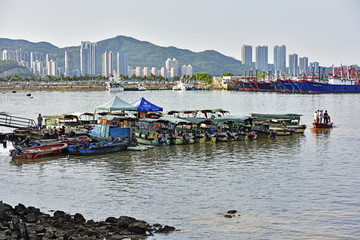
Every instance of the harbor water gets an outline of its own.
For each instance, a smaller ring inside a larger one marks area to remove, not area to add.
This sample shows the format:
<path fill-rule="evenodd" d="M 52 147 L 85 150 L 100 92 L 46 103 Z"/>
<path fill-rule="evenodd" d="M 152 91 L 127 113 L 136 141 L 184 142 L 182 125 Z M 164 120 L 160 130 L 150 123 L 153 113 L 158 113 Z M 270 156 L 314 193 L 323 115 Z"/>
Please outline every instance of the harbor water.
<path fill-rule="evenodd" d="M 19 203 L 40 208 L 41 211 L 50 213 L 54 210 L 62 210 L 70 214 L 81 213 L 86 219 L 103 220 L 110 216 L 117 217 L 127 215 L 153 223 L 168 224 L 179 230 L 166 235 L 156 235 L 148 239 L 360 239 L 360 114 L 359 108 L 360 94 L 291 94 L 226 91 L 189 91 L 185 92 L 157 91 L 109 93 L 104 91 L 88 92 L 32 92 L 29 98 L 25 92 L 0 92 L 0 112 L 35 119 L 39 113 L 43 115 L 55 115 L 73 112 L 93 112 L 96 106 L 102 104 L 116 95 L 125 101 L 131 103 L 142 97 L 161 107 L 166 111 L 175 110 L 223 108 L 237 115 L 248 115 L 253 112 L 260 113 L 302 113 L 302 123 L 308 126 L 304 134 L 270 139 L 211 144 L 158 147 L 144 151 L 124 151 L 117 153 L 92 156 L 62 156 L 25 164 L 13 164 L 9 155 L 10 144 L 7 148 L 0 147 L 0 199 L 13 206 Z M 329 130 L 315 132 L 312 128 L 312 115 L 318 109 L 327 110 L 335 126 Z M 224 217 L 228 210 L 238 210 L 232 218 Z M 8 132 L 12 129 L 0 128 L 0 132 Z"/>

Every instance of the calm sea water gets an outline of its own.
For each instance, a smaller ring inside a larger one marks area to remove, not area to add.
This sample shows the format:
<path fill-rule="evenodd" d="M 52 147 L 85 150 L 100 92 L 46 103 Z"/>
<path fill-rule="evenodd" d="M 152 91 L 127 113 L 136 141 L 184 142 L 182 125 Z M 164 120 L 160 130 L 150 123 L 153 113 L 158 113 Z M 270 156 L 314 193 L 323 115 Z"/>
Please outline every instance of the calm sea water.
<path fill-rule="evenodd" d="M 129 215 L 149 222 L 171 225 L 181 230 L 167 235 L 155 235 L 155 239 L 360 239 L 360 231 L 360 115 L 359 106 L 360 94 L 337 94 L 313 95 L 211 91 L 177 92 L 164 91 L 112 93 L 102 92 L 32 92 L 32 98 L 26 97 L 24 92 L 12 93 L 0 93 L 0 111 L 13 115 L 34 118 L 39 114 L 48 115 L 92 110 L 115 95 L 130 103 L 143 96 L 166 110 L 221 108 L 229 110 L 232 114 L 247 115 L 252 112 L 265 113 L 303 113 L 302 122 L 308 125 L 305 134 L 282 138 L 229 143 L 160 147 L 141 152 L 129 151 L 92 157 L 66 157 L 47 159 L 36 163 L 17 165 L 11 163 L 8 150 L 0 147 L 0 199 L 14 206 L 21 203 L 38 207 L 43 211 L 60 210 L 73 214 L 80 212 L 87 219 L 103 220 L 109 216 Z M 310 124 L 313 112 L 318 109 L 327 109 L 336 126 L 328 131 L 314 132 Z M 238 211 L 234 218 L 225 218 L 224 214 L 233 208 Z"/>

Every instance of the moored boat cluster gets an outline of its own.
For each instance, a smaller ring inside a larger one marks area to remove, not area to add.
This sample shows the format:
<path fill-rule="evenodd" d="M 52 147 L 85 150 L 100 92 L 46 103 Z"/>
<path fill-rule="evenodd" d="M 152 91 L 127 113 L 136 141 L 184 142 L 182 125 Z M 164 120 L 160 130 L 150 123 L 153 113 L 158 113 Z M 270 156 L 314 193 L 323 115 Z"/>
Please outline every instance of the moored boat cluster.
<path fill-rule="evenodd" d="M 326 78 L 322 78 L 318 76 L 299 76 L 295 78 L 291 79 L 277 79 L 265 81 L 266 80 L 259 80 L 255 77 L 245 77 L 241 79 L 232 81 L 237 87 L 241 91 L 257 91 L 274 92 L 297 93 L 360 93 L 360 70 L 357 70 L 353 67 L 346 72 L 341 74 L 335 72 L 331 75 Z"/>
<path fill-rule="evenodd" d="M 13 159 L 33 159 L 62 153 L 82 155 L 99 154 L 121 151 L 130 148 L 136 150 L 144 150 L 148 148 L 140 146 L 157 146 L 180 145 L 226 142 L 234 141 L 251 140 L 258 138 L 272 138 L 304 133 L 306 126 L 300 124 L 300 114 L 268 114 L 252 113 L 248 116 L 241 116 L 231 115 L 228 111 L 221 109 L 211 109 L 180 111 L 170 111 L 163 114 L 163 109 L 142 98 L 132 104 L 128 104 L 116 96 L 106 103 L 97 107 L 91 119 L 80 120 L 80 116 L 90 117 L 91 113 L 81 114 L 70 114 L 45 117 L 45 127 L 39 130 L 29 128 L 26 135 L 22 130 L 15 130 L 13 134 L 20 138 L 15 149 L 10 150 Z M 66 132 L 66 137 L 58 136 L 61 131 Z"/>

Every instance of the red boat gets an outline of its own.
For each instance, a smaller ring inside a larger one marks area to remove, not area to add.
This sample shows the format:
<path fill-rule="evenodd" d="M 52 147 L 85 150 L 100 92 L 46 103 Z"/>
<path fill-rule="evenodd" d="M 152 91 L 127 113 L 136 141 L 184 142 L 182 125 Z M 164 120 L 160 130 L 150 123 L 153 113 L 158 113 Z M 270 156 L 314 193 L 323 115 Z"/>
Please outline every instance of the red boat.
<path fill-rule="evenodd" d="M 315 123 L 314 121 L 313 126 L 313 128 L 316 129 L 323 129 L 332 128 L 333 126 L 333 122 L 327 123 Z"/>
<path fill-rule="evenodd" d="M 53 155 L 59 154 L 63 152 L 63 150 L 67 149 L 68 144 L 66 143 L 58 143 L 56 144 L 52 144 L 33 147 L 26 148 L 22 148 L 18 146 L 14 149 L 10 150 L 10 157 L 11 155 L 13 159 L 34 159 L 48 156 Z"/>

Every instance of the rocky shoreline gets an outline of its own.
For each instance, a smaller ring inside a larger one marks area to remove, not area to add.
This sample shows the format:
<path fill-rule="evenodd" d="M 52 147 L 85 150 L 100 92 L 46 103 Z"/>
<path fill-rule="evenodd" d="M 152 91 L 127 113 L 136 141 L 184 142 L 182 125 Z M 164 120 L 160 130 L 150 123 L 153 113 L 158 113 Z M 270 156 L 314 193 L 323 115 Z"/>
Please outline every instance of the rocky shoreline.
<path fill-rule="evenodd" d="M 30 239 L 49 240 L 47 239 L 68 240 L 103 239 L 109 240 L 128 239 L 145 239 L 155 233 L 168 233 L 176 230 L 175 228 L 167 225 L 163 226 L 157 223 L 152 225 L 144 221 L 127 216 L 113 217 L 109 217 L 104 221 L 97 222 L 92 220 L 87 220 L 79 213 L 71 215 L 59 210 L 54 212 L 53 216 L 43 213 L 37 208 L 31 206 L 25 207 L 22 203 L 14 207 L 0 201 L 0 240 L 11 239 L 22 239 L 26 240 Z"/>

